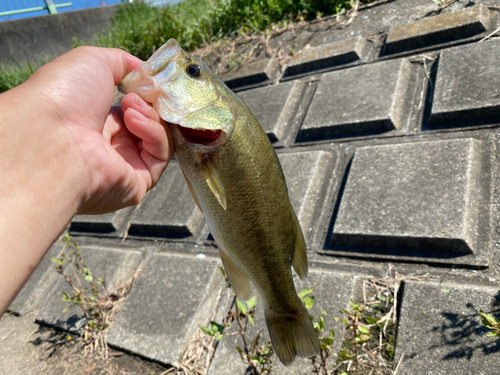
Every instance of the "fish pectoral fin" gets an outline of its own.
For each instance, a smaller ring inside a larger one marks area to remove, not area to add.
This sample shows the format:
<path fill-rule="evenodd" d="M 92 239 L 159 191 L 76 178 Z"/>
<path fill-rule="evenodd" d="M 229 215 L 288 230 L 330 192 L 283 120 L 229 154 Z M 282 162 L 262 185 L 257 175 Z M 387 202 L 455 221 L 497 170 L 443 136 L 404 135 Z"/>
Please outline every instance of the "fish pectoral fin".
<path fill-rule="evenodd" d="M 308 271 L 307 251 L 302 231 L 296 215 L 294 213 L 294 217 L 296 232 L 296 236 L 295 247 L 294 252 L 292 258 L 292 265 L 294 269 L 300 278 L 300 279 L 304 279 L 307 277 Z"/>
<path fill-rule="evenodd" d="M 247 300 L 251 297 L 250 282 L 247 276 L 242 273 L 228 256 L 224 252 L 220 250 L 220 254 L 224 268 L 231 284 L 231 286 L 234 292 L 239 298 L 243 300 Z"/>
<path fill-rule="evenodd" d="M 205 179 L 210 189 L 213 193 L 217 200 L 224 210 L 228 209 L 227 208 L 227 204 L 225 190 L 219 175 L 217 171 L 211 162 L 209 158 L 205 158 L 201 165 L 201 169 Z"/>
<path fill-rule="evenodd" d="M 203 211 L 200 204 L 198 199 L 194 191 L 193 187 L 191 183 L 184 173 L 185 172 L 182 172 L 183 174 L 189 189 L 194 200 L 196 204 L 202 213 L 203 213 Z"/>

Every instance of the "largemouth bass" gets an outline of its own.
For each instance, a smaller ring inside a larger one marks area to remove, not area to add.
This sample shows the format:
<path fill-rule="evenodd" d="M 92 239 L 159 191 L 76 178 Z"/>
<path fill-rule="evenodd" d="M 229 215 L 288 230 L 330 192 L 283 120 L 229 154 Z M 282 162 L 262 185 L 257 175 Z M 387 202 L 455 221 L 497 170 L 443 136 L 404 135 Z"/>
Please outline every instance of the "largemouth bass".
<path fill-rule="evenodd" d="M 296 356 L 308 357 L 319 354 L 320 346 L 307 310 L 296 292 L 292 277 L 291 266 L 303 280 L 308 274 L 308 266 L 304 238 L 289 198 L 284 176 L 277 156 L 263 129 L 245 104 L 198 58 L 182 50 L 177 41 L 172 38 L 136 70 L 125 77 L 118 87 L 125 93 L 134 92 L 155 106 L 161 118 L 168 122 L 174 139 L 175 154 L 194 199 L 206 218 L 209 229 L 218 246 L 222 262 L 235 294 L 243 300 L 251 298 L 250 279 L 264 301 L 266 321 L 274 351 L 285 366 L 291 364 Z"/>

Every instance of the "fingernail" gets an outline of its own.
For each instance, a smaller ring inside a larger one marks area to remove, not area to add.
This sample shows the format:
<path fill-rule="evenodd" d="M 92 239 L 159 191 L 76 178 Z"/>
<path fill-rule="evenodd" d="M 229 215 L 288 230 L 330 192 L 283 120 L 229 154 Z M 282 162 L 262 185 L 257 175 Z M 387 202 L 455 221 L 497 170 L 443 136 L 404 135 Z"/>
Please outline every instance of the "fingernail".
<path fill-rule="evenodd" d="M 147 103 L 136 94 L 134 94 L 135 96 L 135 101 L 138 106 L 142 108 L 147 109 L 151 108 Z"/>

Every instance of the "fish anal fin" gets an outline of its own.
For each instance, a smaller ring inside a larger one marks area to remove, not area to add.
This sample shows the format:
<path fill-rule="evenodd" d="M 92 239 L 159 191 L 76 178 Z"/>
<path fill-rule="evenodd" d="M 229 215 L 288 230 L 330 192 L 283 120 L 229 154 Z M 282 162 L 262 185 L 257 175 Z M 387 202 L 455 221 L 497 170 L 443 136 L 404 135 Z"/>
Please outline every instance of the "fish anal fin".
<path fill-rule="evenodd" d="M 193 187 L 191 183 L 184 173 L 183 171 L 183 174 L 185 178 L 187 184 L 193 198 L 196 204 L 202 213 L 203 213 L 203 211 L 200 204 L 198 199 L 194 191 Z"/>
<path fill-rule="evenodd" d="M 247 300 L 251 297 L 250 282 L 247 276 L 242 273 L 233 262 L 223 251 L 219 251 L 222 261 L 225 270 L 231 284 L 231 286 L 234 292 L 239 298 L 243 300 Z"/>
<path fill-rule="evenodd" d="M 205 179 L 209 187 L 219 203 L 224 210 L 228 209 L 227 208 L 227 204 L 225 190 L 219 175 L 212 163 L 208 155 L 203 158 L 203 163 L 201 164 L 201 168 Z"/>
<path fill-rule="evenodd" d="M 266 307 L 265 312 L 266 321 L 274 351 L 282 363 L 286 366 L 290 365 L 294 360 L 296 356 L 308 358 L 309 357 L 320 354 L 320 347 L 317 333 L 313 326 L 307 310 L 303 304 L 299 302 L 301 306 L 294 316 L 289 314 L 285 316 L 274 314 L 272 310 Z"/>
<path fill-rule="evenodd" d="M 295 247 L 294 252 L 292 258 L 292 265 L 294 269 L 300 278 L 300 279 L 304 279 L 307 277 L 308 271 L 307 251 L 302 231 L 298 220 L 294 213 L 294 217 L 296 232 L 296 236 Z"/>

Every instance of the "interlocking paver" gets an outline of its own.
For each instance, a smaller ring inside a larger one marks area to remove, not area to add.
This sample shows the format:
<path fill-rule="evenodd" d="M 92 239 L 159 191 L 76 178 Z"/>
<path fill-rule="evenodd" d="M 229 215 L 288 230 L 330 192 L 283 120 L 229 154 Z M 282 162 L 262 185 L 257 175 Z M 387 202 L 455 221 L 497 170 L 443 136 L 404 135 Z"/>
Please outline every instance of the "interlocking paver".
<path fill-rule="evenodd" d="M 458 139 L 406 144 L 395 144 L 360 148 L 355 153 L 342 196 L 339 211 L 334 224 L 332 240 L 333 246 L 346 247 L 351 251 L 419 256 L 434 258 L 459 258 L 464 255 L 485 251 L 488 234 L 480 230 L 480 226 L 487 222 L 489 213 L 480 209 L 487 203 L 487 176 L 481 166 L 481 141 L 470 139 Z"/>
<path fill-rule="evenodd" d="M 319 83 L 304 121 L 299 134 L 299 140 L 313 140 L 383 133 L 400 128 L 405 124 L 409 106 L 408 93 L 412 86 L 411 80 L 412 66 L 409 61 L 402 59 L 343 70 L 324 74 Z"/>
<path fill-rule="evenodd" d="M 143 258 L 143 254 L 139 251 L 114 249 L 105 247 L 91 246 L 81 246 L 80 251 L 81 255 L 90 272 L 95 279 L 102 278 L 108 291 L 112 291 L 114 287 L 128 280 L 133 277 Z M 74 305 L 66 311 L 63 311 L 71 305 L 62 301 L 63 293 L 74 295 L 75 291 L 71 288 L 62 275 L 52 278 L 53 283 L 48 293 L 38 299 L 41 308 L 36 318 L 37 321 L 47 325 L 51 325 L 68 331 L 79 332 L 86 322 L 85 314 L 78 306 Z M 84 293 L 88 296 L 92 296 L 92 292 L 90 288 L 90 284 L 85 281 L 82 274 L 78 274 L 82 284 L 75 280 L 75 287 L 85 289 Z M 66 264 L 65 270 L 72 278 L 74 276 L 69 265 Z"/>
<path fill-rule="evenodd" d="M 271 58 L 256 61 L 248 64 L 243 65 L 229 72 L 220 75 L 220 77 L 229 88 L 235 88 L 239 86 L 247 85 L 261 82 L 274 79 L 277 75 L 279 69 L 279 65 L 275 59 Z"/>
<path fill-rule="evenodd" d="M 163 175 L 155 188 L 149 193 L 133 215 L 128 233 L 129 235 L 174 238 L 183 238 L 191 236 L 197 236 L 203 227 L 204 223 L 204 219 L 191 194 L 179 166 L 175 163 L 171 163 L 166 171 Z"/>
<path fill-rule="evenodd" d="M 194 256 L 187 257 L 164 254 L 154 254 L 147 262 L 133 288 L 108 335 L 108 343 L 151 359 L 165 363 L 178 363 L 186 345 L 200 329 L 197 325 L 207 325 L 209 319 L 217 319 L 212 315 L 220 308 L 219 304 L 225 305 L 229 295 L 223 278 L 217 268 L 219 261 L 211 258 L 198 259 Z"/>
<path fill-rule="evenodd" d="M 456 127 L 500 123 L 500 68 L 498 62 L 500 58 L 500 42 L 496 40 L 489 40 L 480 43 L 458 47 L 443 51 L 439 59 L 429 127 L 433 128 Z"/>
<path fill-rule="evenodd" d="M 399 358 L 404 354 L 398 373 L 407 375 L 414 374 L 446 374 L 450 373 L 461 374 L 494 374 L 498 372 L 498 354 L 500 350 L 500 343 L 493 338 L 484 336 L 488 331 L 481 322 L 479 311 L 480 307 L 486 312 L 497 310 L 500 303 L 498 288 L 452 284 L 444 282 L 423 282 L 409 281 L 404 283 L 404 289 L 400 315 L 396 347 L 396 357 Z"/>
<path fill-rule="evenodd" d="M 290 130 L 296 109 L 304 91 L 304 84 L 300 82 L 296 81 L 294 82 L 284 83 L 277 85 L 259 88 L 238 93 L 238 95 L 250 109 L 268 135 L 272 142 L 282 141 Z"/>
<path fill-rule="evenodd" d="M 490 13 L 487 7 L 482 5 L 478 5 L 458 11 L 446 14 L 442 14 L 420 20 L 416 22 L 395 27 L 391 29 L 386 40 L 384 48 L 384 52 L 388 54 L 427 47 L 458 40 L 480 34 L 488 30 L 490 23 Z"/>
<path fill-rule="evenodd" d="M 341 41 L 305 49 L 297 54 L 287 65 L 284 76 L 288 76 L 330 67 L 340 65 L 347 64 L 364 58 L 368 51 L 370 46 L 366 39 L 359 37 L 358 38 Z"/>

